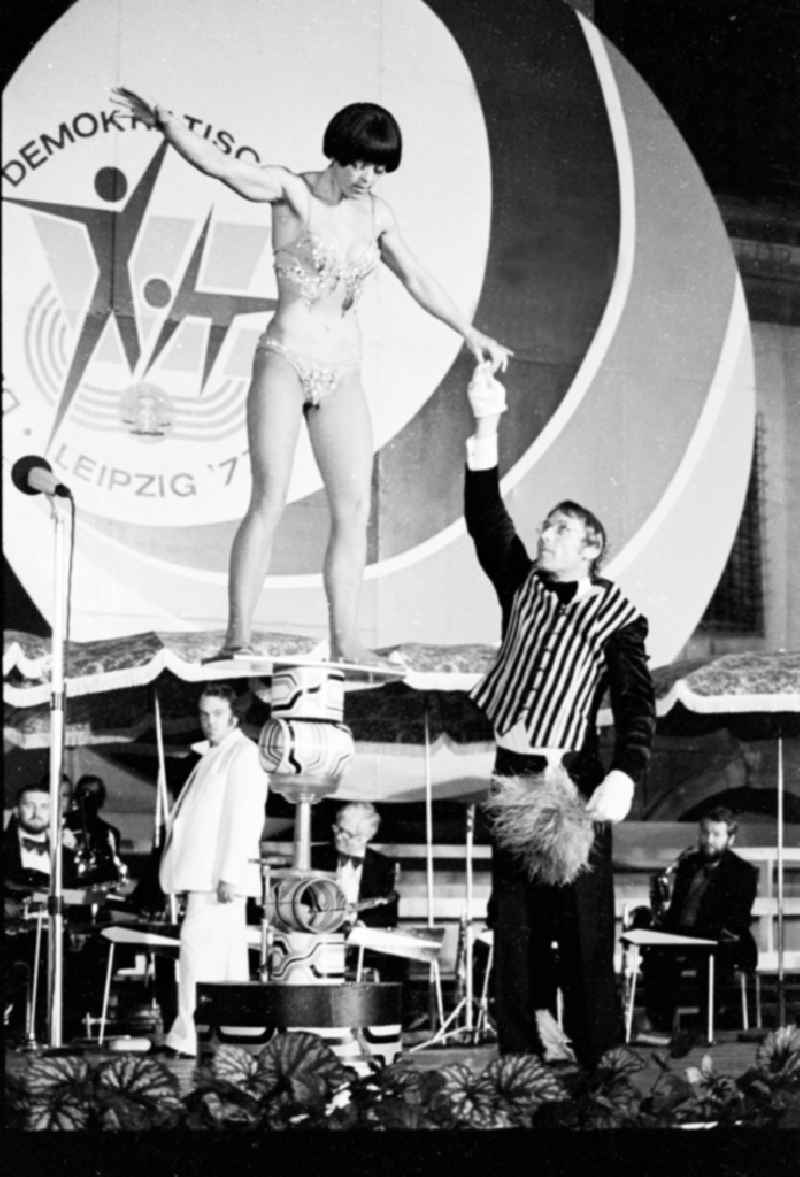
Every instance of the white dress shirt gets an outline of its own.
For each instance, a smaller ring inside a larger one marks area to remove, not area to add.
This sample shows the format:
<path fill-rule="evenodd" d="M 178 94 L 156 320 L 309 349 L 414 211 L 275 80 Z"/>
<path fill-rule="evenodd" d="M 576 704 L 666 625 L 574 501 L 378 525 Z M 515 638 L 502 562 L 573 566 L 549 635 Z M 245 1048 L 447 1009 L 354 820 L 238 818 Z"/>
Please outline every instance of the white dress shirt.
<path fill-rule="evenodd" d="M 337 879 L 348 902 L 352 904 L 357 904 L 359 897 L 363 863 L 355 864 L 349 859 L 339 861 L 336 873 Z"/>
<path fill-rule="evenodd" d="M 20 865 L 23 870 L 37 872 L 49 875 L 51 868 L 49 845 L 47 834 L 39 836 L 28 834 L 19 827 L 18 834 L 20 842 Z M 30 845 L 30 841 L 36 842 L 36 846 Z"/>

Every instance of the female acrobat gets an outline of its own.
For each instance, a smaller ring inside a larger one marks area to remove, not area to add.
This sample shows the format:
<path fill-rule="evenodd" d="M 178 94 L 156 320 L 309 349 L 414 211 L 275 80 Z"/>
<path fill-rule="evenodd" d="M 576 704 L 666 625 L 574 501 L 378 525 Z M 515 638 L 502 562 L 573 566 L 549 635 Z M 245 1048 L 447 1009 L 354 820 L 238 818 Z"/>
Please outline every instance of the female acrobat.
<path fill-rule="evenodd" d="M 272 205 L 272 237 L 278 292 L 277 309 L 256 347 L 247 410 L 251 479 L 251 501 L 233 542 L 229 566 L 227 635 L 218 658 L 251 657 L 250 634 L 252 619 L 269 566 L 273 536 L 284 507 L 301 421 L 304 416 L 329 503 L 331 527 L 324 563 L 324 582 L 329 609 L 330 661 L 375 665 L 383 661 L 359 641 L 358 622 L 359 595 L 364 571 L 373 450 L 371 424 L 362 383 L 360 333 L 355 308 L 366 279 L 382 260 L 422 308 L 458 333 L 475 359 L 504 370 L 511 352 L 478 330 L 405 245 L 390 206 L 372 191 L 380 177 L 399 168 L 402 151 L 401 129 L 389 111 L 372 103 L 352 103 L 335 114 L 324 132 L 323 151 L 329 162 L 324 170 L 295 173 L 280 165 L 260 165 L 231 158 L 192 132 L 180 117 L 124 88 L 114 90 L 115 101 L 140 121 L 158 128 L 183 159 L 206 175 L 219 180 L 247 199 Z"/>

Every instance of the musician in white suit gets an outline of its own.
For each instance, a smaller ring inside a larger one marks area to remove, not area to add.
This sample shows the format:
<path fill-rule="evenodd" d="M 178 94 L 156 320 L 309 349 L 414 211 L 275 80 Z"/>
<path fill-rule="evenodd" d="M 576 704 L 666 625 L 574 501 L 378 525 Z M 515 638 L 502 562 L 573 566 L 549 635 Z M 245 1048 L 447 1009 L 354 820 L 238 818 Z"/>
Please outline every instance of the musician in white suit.
<path fill-rule="evenodd" d="M 186 910 L 180 936 L 178 1015 L 166 1039 L 166 1046 L 182 1055 L 195 1056 L 197 1048 L 194 1020 L 197 981 L 248 981 L 249 973 L 245 915 L 246 896 L 260 894 L 260 878 L 257 864 L 267 793 L 267 777 L 261 768 L 256 745 L 241 732 L 233 708 L 234 692 L 226 686 L 208 684 L 199 699 L 199 719 L 205 742 L 195 746 L 202 756 L 180 794 L 171 815 L 160 869 L 160 881 L 165 894 L 187 894 Z"/>

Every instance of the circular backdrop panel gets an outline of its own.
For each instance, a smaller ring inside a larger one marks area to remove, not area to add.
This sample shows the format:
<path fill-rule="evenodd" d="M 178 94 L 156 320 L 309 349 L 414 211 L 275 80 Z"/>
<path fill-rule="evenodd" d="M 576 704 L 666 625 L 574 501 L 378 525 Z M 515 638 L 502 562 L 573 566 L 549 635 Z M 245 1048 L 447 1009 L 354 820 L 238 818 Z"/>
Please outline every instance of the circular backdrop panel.
<path fill-rule="evenodd" d="M 582 500 L 604 519 L 613 545 L 609 569 L 651 619 L 651 656 L 665 662 L 685 643 L 716 583 L 735 530 L 745 489 L 753 427 L 752 359 L 744 301 L 723 225 L 689 151 L 641 79 L 587 21 L 553 0 L 512 0 L 478 10 L 455 0 L 233 0 L 224 7 L 209 0 L 77 0 L 39 41 L 17 70 L 6 92 L 4 151 L 4 470 L 22 453 L 43 453 L 74 493 L 77 509 L 72 635 L 80 639 L 154 628 L 219 628 L 224 622 L 227 556 L 250 490 L 243 414 L 253 348 L 275 305 L 268 206 L 249 203 L 188 167 L 155 133 L 116 116 L 108 92 L 120 83 L 162 100 L 228 155 L 303 169 L 322 167 L 321 135 L 330 114 L 350 100 L 373 99 L 393 109 L 404 131 L 404 164 L 381 185 L 414 252 L 482 327 L 514 348 L 500 446 L 503 487 L 522 536 L 532 542 L 539 519 L 559 497 Z M 464 394 L 471 367 L 454 334 L 421 311 L 386 270 L 371 283 L 361 303 L 365 382 L 375 427 L 375 462 L 362 627 L 369 643 L 488 641 L 498 637 L 497 605 L 474 560 L 462 519 L 463 444 L 471 425 Z M 319 573 L 329 523 L 324 495 L 306 438 L 302 439 L 257 621 L 266 628 L 324 634 L 326 614 Z M 48 506 L 13 492 L 5 496 L 6 549 L 16 572 L 44 615 L 50 615 Z"/>

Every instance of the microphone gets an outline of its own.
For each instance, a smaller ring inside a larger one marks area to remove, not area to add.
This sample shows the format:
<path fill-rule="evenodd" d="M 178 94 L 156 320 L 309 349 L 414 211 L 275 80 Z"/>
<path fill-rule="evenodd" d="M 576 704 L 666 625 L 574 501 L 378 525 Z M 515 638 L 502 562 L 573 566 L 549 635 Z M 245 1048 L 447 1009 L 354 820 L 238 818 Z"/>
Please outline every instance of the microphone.
<path fill-rule="evenodd" d="M 44 493 L 45 495 L 72 498 L 71 492 L 68 487 L 58 481 L 46 459 L 33 455 L 28 455 L 17 460 L 11 470 L 11 477 L 15 487 L 23 493 L 29 495 Z"/>

